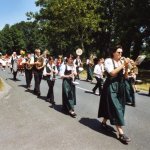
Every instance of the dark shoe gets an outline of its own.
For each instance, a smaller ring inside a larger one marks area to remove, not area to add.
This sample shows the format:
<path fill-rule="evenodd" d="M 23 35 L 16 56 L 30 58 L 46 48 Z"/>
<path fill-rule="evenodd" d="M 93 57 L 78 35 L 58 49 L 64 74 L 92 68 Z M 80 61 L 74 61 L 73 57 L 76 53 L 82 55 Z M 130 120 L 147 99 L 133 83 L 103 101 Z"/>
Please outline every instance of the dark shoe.
<path fill-rule="evenodd" d="M 131 106 L 136 107 L 136 104 L 132 104 Z"/>
<path fill-rule="evenodd" d="M 124 143 L 127 143 L 131 141 L 131 139 L 124 134 L 120 134 L 119 136 L 119 140 Z"/>
<path fill-rule="evenodd" d="M 55 106 L 55 102 L 51 102 L 52 106 Z"/>
<path fill-rule="evenodd" d="M 55 106 L 55 102 L 51 103 L 51 106 L 49 107 L 54 108 Z"/>
<path fill-rule="evenodd" d="M 34 89 L 33 93 L 36 95 L 37 91 Z"/>
<path fill-rule="evenodd" d="M 69 112 L 70 116 L 74 118 L 77 116 L 76 113 L 73 112 Z"/>
<path fill-rule="evenodd" d="M 96 92 L 93 88 L 92 90 L 95 95 Z"/>
<path fill-rule="evenodd" d="M 27 90 L 30 90 L 30 86 L 27 86 Z"/>
<path fill-rule="evenodd" d="M 38 91 L 37 96 L 40 97 L 41 95 L 40 91 L 39 93 Z"/>
<path fill-rule="evenodd" d="M 50 99 L 50 103 L 53 104 L 55 104 L 55 101 Z"/>
<path fill-rule="evenodd" d="M 50 99 L 48 98 L 47 97 L 45 101 L 47 102 L 50 102 Z"/>

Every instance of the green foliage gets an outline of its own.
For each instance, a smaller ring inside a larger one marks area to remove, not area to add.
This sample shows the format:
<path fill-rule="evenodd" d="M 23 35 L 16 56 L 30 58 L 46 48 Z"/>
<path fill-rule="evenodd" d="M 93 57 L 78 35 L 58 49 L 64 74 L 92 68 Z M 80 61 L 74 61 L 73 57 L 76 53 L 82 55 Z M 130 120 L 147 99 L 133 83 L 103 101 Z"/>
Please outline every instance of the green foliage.
<path fill-rule="evenodd" d="M 70 49 L 74 49 L 78 47 L 80 47 L 84 50 L 85 45 L 89 45 L 93 43 L 94 41 L 93 36 L 92 38 L 92 33 L 97 31 L 100 30 L 99 24 L 101 20 L 101 16 L 100 15 L 97 11 L 98 7 L 100 4 L 97 0 L 93 1 L 85 0 L 64 0 L 46 1 L 42 1 L 40 0 L 36 2 L 36 5 L 41 7 L 41 9 L 39 13 L 34 14 L 35 19 L 39 22 L 40 26 L 50 40 L 49 41 L 53 49 L 60 49 L 59 53 L 66 53 L 65 49 L 69 50 Z"/>
<path fill-rule="evenodd" d="M 48 46 L 47 45 L 48 42 L 46 37 L 41 31 L 36 23 L 32 22 L 20 22 L 10 27 L 9 25 L 6 25 L 0 33 L 0 47 L 4 52 L 4 50 L 9 54 L 10 54 L 14 51 L 16 51 L 19 55 L 19 53 L 21 49 L 25 49 L 29 52 L 34 52 L 34 49 L 37 48 L 41 48 L 41 50 L 45 50 Z"/>
<path fill-rule="evenodd" d="M 84 56 L 88 56 L 89 54 L 94 53 L 98 56 L 107 56 L 107 48 L 121 42 L 124 50 L 124 55 L 131 57 L 134 59 L 140 54 L 144 54 L 149 55 L 150 43 L 150 4 L 149 0 L 142 0 L 144 1 L 136 0 L 70 0 L 38 0 L 35 2 L 36 6 L 40 8 L 39 12 L 34 13 L 32 12 L 27 12 L 26 14 L 29 20 L 34 18 L 34 22 L 21 22 L 12 26 L 6 25 L 0 33 L 0 49 L 9 50 L 15 50 L 26 49 L 29 51 L 33 52 L 35 48 L 47 49 L 51 50 L 51 53 L 56 56 L 60 54 L 64 55 L 70 52 L 75 54 L 75 50 L 80 47 L 84 50 Z M 143 43 L 145 43 L 145 47 L 144 48 Z"/>

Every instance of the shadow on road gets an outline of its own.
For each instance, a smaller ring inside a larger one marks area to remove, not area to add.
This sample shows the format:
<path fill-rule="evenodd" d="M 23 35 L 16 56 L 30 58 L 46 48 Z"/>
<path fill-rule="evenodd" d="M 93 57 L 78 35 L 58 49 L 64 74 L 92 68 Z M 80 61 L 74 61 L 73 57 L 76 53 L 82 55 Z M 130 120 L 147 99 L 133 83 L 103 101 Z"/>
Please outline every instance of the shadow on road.
<path fill-rule="evenodd" d="M 25 85 L 19 85 L 17 86 L 27 88 L 27 86 Z"/>
<path fill-rule="evenodd" d="M 43 100 L 47 102 L 47 97 L 45 96 L 40 96 L 36 98 Z M 34 94 L 34 89 L 33 92 Z"/>
<path fill-rule="evenodd" d="M 69 115 L 67 111 L 66 113 L 66 111 L 62 109 L 62 105 L 57 105 L 56 103 L 53 107 L 52 105 L 48 107 L 53 108 L 60 113 L 64 114 L 65 115 Z"/>
<path fill-rule="evenodd" d="M 101 122 L 96 119 L 86 118 L 81 118 L 79 121 L 80 123 L 88 127 L 97 132 L 99 132 L 107 136 L 113 137 L 113 138 L 117 139 L 117 137 L 116 133 L 113 133 L 117 131 L 112 127 L 108 125 L 108 130 L 107 130 L 103 128 L 102 127 Z"/>
<path fill-rule="evenodd" d="M 8 79 L 14 81 L 22 81 L 18 79 L 15 80 L 12 78 L 6 78 L 7 81 Z"/>
<path fill-rule="evenodd" d="M 93 91 L 91 91 L 88 90 L 84 92 L 87 93 L 99 96 L 99 94 L 97 93 L 93 93 Z"/>
<path fill-rule="evenodd" d="M 146 96 L 150 96 L 148 93 L 138 93 L 139 95 Z"/>

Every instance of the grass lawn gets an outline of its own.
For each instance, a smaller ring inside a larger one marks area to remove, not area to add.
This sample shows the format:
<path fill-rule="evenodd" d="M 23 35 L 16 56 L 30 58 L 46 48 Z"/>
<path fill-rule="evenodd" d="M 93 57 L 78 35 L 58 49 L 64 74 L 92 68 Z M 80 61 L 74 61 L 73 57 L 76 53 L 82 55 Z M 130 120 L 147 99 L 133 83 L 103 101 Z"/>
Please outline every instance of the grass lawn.
<path fill-rule="evenodd" d="M 150 83 L 142 83 L 144 84 L 139 84 L 137 85 L 137 89 L 147 91 L 149 91 Z"/>
<path fill-rule="evenodd" d="M 140 80 L 142 80 L 142 83 L 141 84 L 137 84 L 137 88 L 140 90 L 144 90 L 149 91 L 150 83 L 150 70 L 139 70 L 139 74 L 137 75 L 137 79 Z"/>

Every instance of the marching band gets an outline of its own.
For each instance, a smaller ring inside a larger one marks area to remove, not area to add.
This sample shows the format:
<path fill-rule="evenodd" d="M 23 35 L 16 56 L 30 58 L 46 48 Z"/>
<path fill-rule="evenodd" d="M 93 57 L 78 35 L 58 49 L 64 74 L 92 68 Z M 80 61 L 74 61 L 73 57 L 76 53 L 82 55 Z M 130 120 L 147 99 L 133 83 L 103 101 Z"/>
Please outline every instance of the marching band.
<path fill-rule="evenodd" d="M 102 127 L 107 130 L 107 121 L 109 118 L 111 125 L 116 125 L 119 135 L 119 139 L 123 142 L 129 143 L 131 139 L 125 135 L 123 131 L 122 126 L 124 126 L 124 119 L 125 105 L 128 104 L 135 107 L 135 95 L 136 89 L 135 84 L 136 76 L 138 73 L 138 69 L 136 63 L 132 60 L 128 58 L 122 57 L 122 46 L 113 49 L 111 57 L 104 60 L 104 58 L 97 58 L 97 64 L 94 65 L 94 58 L 92 54 L 86 62 L 87 68 L 87 81 L 92 81 L 94 76 L 97 82 L 95 86 L 92 90 L 94 94 L 97 88 L 99 89 L 100 101 L 98 113 L 98 118 L 103 117 Z M 74 107 L 76 104 L 76 84 L 80 84 L 74 80 L 79 79 L 80 71 L 83 71 L 83 64 L 81 60 L 80 55 L 82 55 L 82 50 L 78 48 L 76 52 L 77 56 L 75 60 L 72 54 L 70 54 L 65 57 L 63 62 L 62 56 L 57 59 L 55 59 L 49 54 L 48 50 L 44 51 L 42 55 L 40 49 L 35 49 L 34 54 L 28 53 L 23 57 L 17 56 L 16 52 L 14 52 L 7 63 L 4 63 L 5 59 L 0 56 L 0 66 L 2 70 L 5 70 L 6 64 L 10 68 L 13 75 L 13 78 L 16 82 L 17 78 L 17 72 L 23 70 L 19 68 L 24 68 L 27 90 L 30 90 L 31 86 L 31 81 L 34 75 L 34 92 L 39 98 L 41 95 L 40 84 L 43 79 L 47 81 L 48 87 L 46 101 L 51 103 L 53 108 L 55 106 L 54 93 L 54 87 L 57 75 L 59 75 L 62 80 L 62 110 L 69 114 L 71 117 L 75 118 L 77 114 L 76 115 Z"/>

